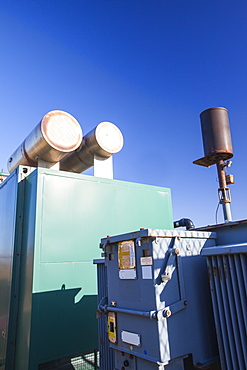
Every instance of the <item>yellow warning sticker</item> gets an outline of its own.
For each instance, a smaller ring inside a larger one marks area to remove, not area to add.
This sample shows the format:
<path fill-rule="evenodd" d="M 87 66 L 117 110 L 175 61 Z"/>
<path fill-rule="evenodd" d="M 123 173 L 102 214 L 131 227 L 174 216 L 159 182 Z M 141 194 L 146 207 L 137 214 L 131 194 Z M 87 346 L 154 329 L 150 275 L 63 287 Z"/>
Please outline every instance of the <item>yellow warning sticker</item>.
<path fill-rule="evenodd" d="M 128 240 L 130 241 L 119 242 L 118 245 L 118 259 L 119 269 L 131 269 L 135 268 L 136 264 L 135 263 L 135 245 L 133 240 Z"/>
<path fill-rule="evenodd" d="M 109 312 L 108 315 L 108 338 L 110 342 L 115 343 L 117 339 L 116 336 L 116 314 L 112 312 Z"/>

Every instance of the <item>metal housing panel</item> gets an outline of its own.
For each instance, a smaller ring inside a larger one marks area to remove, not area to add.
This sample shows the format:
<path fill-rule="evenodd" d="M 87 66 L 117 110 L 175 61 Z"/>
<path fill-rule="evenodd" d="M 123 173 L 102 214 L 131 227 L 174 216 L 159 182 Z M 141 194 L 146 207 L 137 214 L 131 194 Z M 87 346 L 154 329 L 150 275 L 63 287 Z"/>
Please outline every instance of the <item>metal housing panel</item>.
<path fill-rule="evenodd" d="M 9 315 L 10 309 L 11 292 L 13 259 L 14 251 L 14 246 L 16 226 L 17 193 L 18 189 L 18 175 L 16 170 L 12 175 L 7 178 L 0 186 L 0 202 L 1 206 L 0 219 L 0 297 L 1 295 L 0 304 L 0 368 L 4 368 L 6 357 L 6 347 L 8 336 Z"/>
<path fill-rule="evenodd" d="M 136 232 L 103 239 L 102 243 L 106 256 L 108 294 L 107 301 L 99 307 L 104 311 L 117 313 L 117 343 L 109 346 L 115 350 L 116 361 L 115 365 L 123 366 L 123 361 L 119 359 L 123 353 L 136 357 L 136 369 L 159 368 L 159 365 L 166 366 L 172 361 L 192 354 L 195 366 L 202 366 L 217 361 L 218 354 L 208 282 L 206 264 L 200 255 L 202 247 L 206 245 L 211 247 L 215 245 L 215 233 L 188 232 L 171 230 L 142 230 Z M 137 280 L 119 280 L 118 251 L 119 242 L 133 240 L 135 244 Z M 133 333 L 140 336 L 139 346 L 126 343 L 121 336 L 121 331 Z M 143 267 L 150 267 L 152 278 L 148 275 L 142 271 Z M 143 259 L 144 255 L 149 266 L 143 266 Z"/>
<path fill-rule="evenodd" d="M 108 370 L 113 369 L 114 363 L 114 354 L 113 349 L 109 347 L 108 335 L 106 330 L 107 326 L 107 316 L 98 314 L 98 322 L 99 344 L 99 351 L 100 359 L 99 357 L 100 367 L 101 370 Z M 107 296 L 107 273 L 105 264 L 103 259 L 99 260 L 94 260 L 94 263 L 97 264 L 97 275 L 98 297 L 98 303 L 99 305 L 103 298 Z"/>
<path fill-rule="evenodd" d="M 237 244 L 235 245 L 229 245 L 212 248 L 204 248 L 203 253 L 207 258 L 210 284 L 217 334 L 221 360 L 222 368 L 230 370 L 245 370 L 247 366 L 247 298 L 247 244 Z"/>
<path fill-rule="evenodd" d="M 21 246 L 21 262 L 19 280 L 19 295 L 18 314 L 17 319 L 18 323 L 15 335 L 16 349 L 15 355 L 12 361 L 14 362 L 13 369 L 24 370 L 29 369 L 29 357 L 31 340 L 32 308 L 32 290 L 33 268 L 34 249 L 35 239 L 36 211 L 37 189 L 37 179 L 34 172 L 23 181 L 24 189 L 23 201 L 24 205 L 23 208 L 23 222 L 21 231 L 22 235 Z"/>
<path fill-rule="evenodd" d="M 24 210 L 24 217 L 22 241 L 22 259 L 20 275 L 20 293 L 16 342 L 15 370 L 35 370 L 39 363 L 92 351 L 98 347 L 97 336 L 97 321 L 95 317 L 97 302 L 96 268 L 92 263 L 93 259 L 100 257 L 99 242 L 102 235 L 121 233 L 143 227 L 172 227 L 173 223 L 171 207 L 170 189 L 125 182 L 38 168 L 25 179 Z"/>

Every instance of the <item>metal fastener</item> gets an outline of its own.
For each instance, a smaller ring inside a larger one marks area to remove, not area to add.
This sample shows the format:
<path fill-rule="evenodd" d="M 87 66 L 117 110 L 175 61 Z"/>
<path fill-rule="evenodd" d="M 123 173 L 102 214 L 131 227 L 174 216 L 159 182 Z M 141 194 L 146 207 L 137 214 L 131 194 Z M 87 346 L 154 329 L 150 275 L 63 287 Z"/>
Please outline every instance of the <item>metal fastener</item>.
<path fill-rule="evenodd" d="M 162 314 L 163 314 L 163 317 L 166 318 L 167 318 L 171 316 L 171 311 L 169 309 L 165 309 Z"/>

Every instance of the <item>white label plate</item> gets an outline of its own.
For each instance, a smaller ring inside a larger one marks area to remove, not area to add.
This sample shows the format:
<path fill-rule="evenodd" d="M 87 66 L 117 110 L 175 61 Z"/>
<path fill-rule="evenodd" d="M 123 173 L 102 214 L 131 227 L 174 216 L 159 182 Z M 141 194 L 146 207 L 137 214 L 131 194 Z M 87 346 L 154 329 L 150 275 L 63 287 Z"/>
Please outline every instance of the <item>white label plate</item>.
<path fill-rule="evenodd" d="M 153 261 L 151 256 L 147 257 L 141 257 L 140 260 L 141 265 L 145 266 L 149 265 L 153 265 Z"/>
<path fill-rule="evenodd" d="M 119 278 L 122 279 L 135 279 L 137 278 L 136 273 L 136 269 L 128 269 L 124 270 L 119 270 Z"/>
<path fill-rule="evenodd" d="M 142 278 L 145 279 L 152 279 L 152 267 L 150 266 L 142 266 Z"/>
<path fill-rule="evenodd" d="M 141 345 L 140 340 L 140 334 L 133 333 L 125 331 L 122 331 L 121 333 L 121 337 L 122 341 L 131 345 L 139 346 Z"/>

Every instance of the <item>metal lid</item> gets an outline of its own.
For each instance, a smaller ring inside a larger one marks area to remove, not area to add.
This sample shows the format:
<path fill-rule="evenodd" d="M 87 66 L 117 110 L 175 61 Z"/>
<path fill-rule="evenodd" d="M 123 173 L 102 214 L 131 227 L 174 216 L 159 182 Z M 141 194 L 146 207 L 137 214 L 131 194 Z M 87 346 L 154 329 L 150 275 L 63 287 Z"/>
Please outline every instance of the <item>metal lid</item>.
<path fill-rule="evenodd" d="M 48 144 L 52 147 L 59 151 L 66 152 L 70 152 L 77 149 L 81 143 L 82 137 L 82 130 L 79 123 L 73 116 L 66 112 L 58 110 L 54 110 L 46 114 L 43 118 L 41 122 L 41 130 L 44 137 Z"/>
<path fill-rule="evenodd" d="M 110 122 L 102 122 L 96 127 L 95 136 L 97 141 L 100 147 L 108 153 L 113 154 L 118 152 L 122 149 L 123 145 L 123 136 L 121 132 L 118 127 Z"/>

